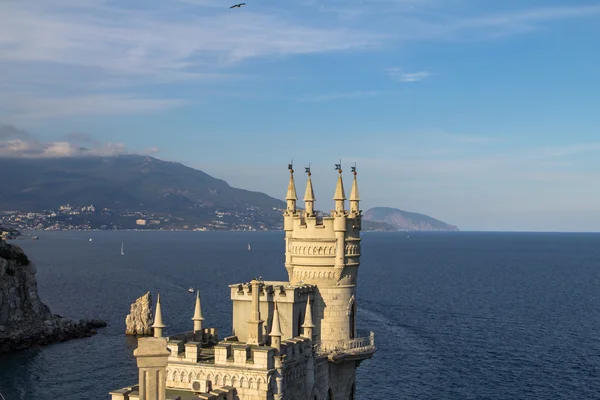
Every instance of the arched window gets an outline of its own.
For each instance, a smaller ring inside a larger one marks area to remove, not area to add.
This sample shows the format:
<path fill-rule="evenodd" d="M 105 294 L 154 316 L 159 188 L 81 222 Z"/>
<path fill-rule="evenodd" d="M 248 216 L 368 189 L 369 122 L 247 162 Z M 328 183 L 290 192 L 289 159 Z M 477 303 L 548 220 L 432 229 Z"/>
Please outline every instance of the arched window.
<path fill-rule="evenodd" d="M 327 393 L 326 400 L 333 400 L 332 390 L 330 388 Z"/>
<path fill-rule="evenodd" d="M 302 330 L 302 326 L 303 322 L 302 317 L 302 312 L 299 312 L 298 317 L 297 331 L 297 335 L 295 336 L 301 336 Z"/>

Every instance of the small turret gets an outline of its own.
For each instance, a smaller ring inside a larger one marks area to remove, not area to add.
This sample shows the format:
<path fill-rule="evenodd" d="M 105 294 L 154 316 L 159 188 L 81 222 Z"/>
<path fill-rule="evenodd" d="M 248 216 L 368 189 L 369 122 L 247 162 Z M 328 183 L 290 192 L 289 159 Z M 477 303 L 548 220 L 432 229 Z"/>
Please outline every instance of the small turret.
<path fill-rule="evenodd" d="M 276 301 L 273 316 L 272 327 L 269 336 L 271 336 L 271 347 L 276 348 L 279 352 L 281 349 L 281 339 L 283 335 L 281 331 L 280 320 L 277 303 Z"/>
<path fill-rule="evenodd" d="M 261 282 L 256 279 L 251 280 L 252 300 L 252 308 L 251 319 L 247 321 L 248 323 L 248 337 L 247 344 L 262 345 L 263 343 L 263 329 L 262 325 L 265 321 L 261 320 L 260 311 L 259 296 L 261 288 Z"/>
<path fill-rule="evenodd" d="M 287 212 L 291 214 L 295 214 L 296 210 L 296 205 L 297 197 L 294 179 L 293 174 L 294 172 L 292 164 L 288 164 L 288 168 L 290 172 L 290 178 L 289 182 L 286 196 L 287 206 Z"/>
<path fill-rule="evenodd" d="M 343 185 L 342 175 L 341 162 L 340 164 L 336 164 L 336 169 L 339 173 L 335 193 L 333 198 L 335 201 L 335 210 L 338 215 L 341 214 L 343 215 L 345 210 L 344 202 L 346 199 L 345 193 Z"/>
<path fill-rule="evenodd" d="M 305 193 L 304 197 L 306 216 L 310 217 L 314 216 L 314 204 L 315 198 L 311 179 L 311 175 L 310 166 L 305 168 L 308 176 L 307 184 Z"/>
<path fill-rule="evenodd" d="M 357 181 L 357 177 L 356 166 L 352 167 L 352 172 L 354 176 L 349 201 L 350 199 L 350 213 L 355 216 L 360 213 L 359 207 L 359 203 L 360 199 L 358 190 Z"/>
<path fill-rule="evenodd" d="M 201 310 L 201 305 L 199 291 L 198 289 L 196 298 L 195 309 L 194 314 L 192 319 L 194 322 L 194 332 L 198 332 L 202 331 L 203 327 L 203 321 L 204 319 Z"/>
<path fill-rule="evenodd" d="M 313 330 L 315 326 L 313 322 L 312 313 L 310 302 L 310 297 L 308 297 L 305 314 L 304 322 L 302 326 L 303 330 L 303 335 L 308 338 L 312 340 L 313 340 Z"/>
<path fill-rule="evenodd" d="M 159 338 L 163 336 L 163 330 L 166 326 L 163 322 L 162 317 L 162 313 L 160 301 L 160 294 L 158 294 L 155 315 L 153 327 L 154 329 L 154 336 L 155 338 Z"/>

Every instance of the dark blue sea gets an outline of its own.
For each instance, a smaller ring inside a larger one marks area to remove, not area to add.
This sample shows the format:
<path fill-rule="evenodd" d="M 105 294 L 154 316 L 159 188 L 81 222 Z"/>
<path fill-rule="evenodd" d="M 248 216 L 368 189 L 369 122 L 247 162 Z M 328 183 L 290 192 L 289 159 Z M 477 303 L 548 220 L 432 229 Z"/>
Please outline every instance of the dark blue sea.
<path fill-rule="evenodd" d="M 600 399 L 600 234 L 554 233 L 457 233 L 364 233 L 358 291 L 358 327 L 375 331 L 378 351 L 372 359 L 360 364 L 356 399 Z M 227 284 L 260 277 L 285 280 L 283 234 L 279 232 L 252 233 L 182 232 L 49 232 L 41 233 L 39 241 L 16 241 L 37 265 L 40 296 L 53 312 L 71 318 L 103 318 L 110 324 L 93 337 L 0 356 L 0 391 L 7 400 L 28 399 L 109 399 L 108 391 L 137 382 L 137 371 L 132 353 L 137 343 L 124 335 L 124 321 L 131 302 L 149 290 L 160 293 L 167 334 L 192 329 L 194 297 L 185 290 L 191 286 L 201 289 L 205 324 L 218 327 L 223 337 L 231 332 L 231 309 Z M 126 255 L 119 253 L 123 241 Z"/>

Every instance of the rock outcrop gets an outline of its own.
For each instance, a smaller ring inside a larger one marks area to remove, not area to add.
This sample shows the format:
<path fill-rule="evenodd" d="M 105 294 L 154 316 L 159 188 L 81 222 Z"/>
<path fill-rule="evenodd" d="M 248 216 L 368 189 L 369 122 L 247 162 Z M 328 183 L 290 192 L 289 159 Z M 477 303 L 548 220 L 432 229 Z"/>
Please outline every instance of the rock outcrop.
<path fill-rule="evenodd" d="M 130 307 L 130 314 L 127 315 L 126 320 L 126 335 L 153 335 L 153 330 L 152 326 L 153 324 L 152 301 L 150 292 L 147 292 L 146 294 L 138 298 Z"/>
<path fill-rule="evenodd" d="M 37 282 L 35 277 L 36 269 L 20 247 L 9 244 L 4 241 L 0 241 L 0 353 L 27 348 L 33 345 L 42 345 L 74 338 L 86 337 L 96 333 L 95 328 L 106 326 L 105 321 L 95 320 L 91 321 L 83 320 L 76 322 L 52 314 L 50 310 L 40 299 L 37 290 Z"/>

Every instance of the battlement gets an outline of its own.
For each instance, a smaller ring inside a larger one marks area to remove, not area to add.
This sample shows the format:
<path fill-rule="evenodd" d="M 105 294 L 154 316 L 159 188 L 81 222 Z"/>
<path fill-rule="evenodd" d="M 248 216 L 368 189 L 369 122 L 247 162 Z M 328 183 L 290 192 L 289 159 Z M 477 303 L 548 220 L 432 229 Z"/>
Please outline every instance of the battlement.
<path fill-rule="evenodd" d="M 168 360 L 171 361 L 193 363 L 210 363 L 214 362 L 214 352 L 213 348 L 218 342 L 218 332 L 216 328 L 205 328 L 199 332 L 187 332 L 174 335 L 168 337 L 167 347 L 171 354 L 169 355 Z"/>

